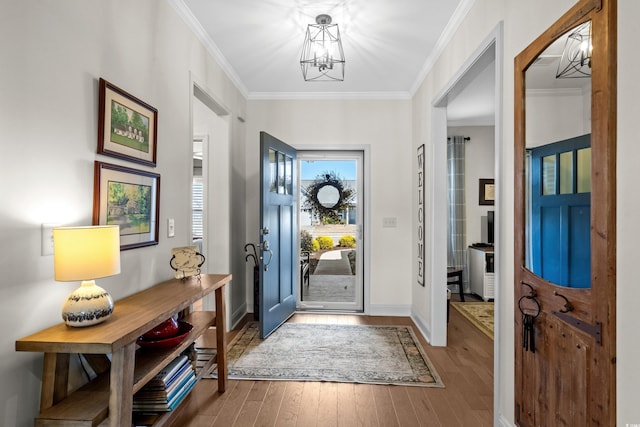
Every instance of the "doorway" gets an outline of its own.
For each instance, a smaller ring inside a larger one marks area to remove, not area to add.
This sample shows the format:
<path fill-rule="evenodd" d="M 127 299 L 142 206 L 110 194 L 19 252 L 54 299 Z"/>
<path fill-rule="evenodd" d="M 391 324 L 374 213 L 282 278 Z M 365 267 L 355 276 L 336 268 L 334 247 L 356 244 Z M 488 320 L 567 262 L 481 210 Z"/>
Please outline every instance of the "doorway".
<path fill-rule="evenodd" d="M 298 151 L 298 184 L 299 192 L 298 214 L 300 254 L 298 309 L 312 311 L 339 311 L 364 312 L 363 250 L 363 197 L 364 193 L 363 176 L 363 161 L 364 155 L 362 151 L 315 151 Z"/>
<path fill-rule="evenodd" d="M 433 230 L 431 269 L 433 283 L 447 283 L 448 251 L 448 228 L 441 225 L 447 224 L 449 215 L 447 205 L 439 201 L 448 199 L 448 157 L 447 136 L 462 135 L 462 144 L 469 147 L 469 160 L 462 163 L 473 166 L 461 184 L 467 200 L 463 229 L 468 229 L 469 235 L 465 234 L 461 245 L 463 252 L 463 287 L 465 292 L 471 291 L 468 275 L 468 247 L 475 243 L 485 243 L 489 238 L 487 231 L 488 211 L 494 211 L 494 220 L 499 225 L 500 211 L 499 189 L 500 181 L 499 155 L 501 142 L 500 101 L 501 76 L 500 72 L 501 26 L 498 26 L 481 45 L 433 103 L 432 118 L 434 123 L 432 137 L 434 141 L 432 157 L 432 201 L 434 205 L 431 225 Z M 432 290 L 432 303 L 433 323 L 431 340 L 434 345 L 446 345 L 447 338 L 446 321 L 446 290 L 435 285 Z M 493 293 L 491 297 L 498 301 L 499 295 L 499 270 L 495 268 L 499 262 L 499 226 L 490 240 L 495 240 L 494 257 Z M 479 197 L 481 185 L 485 178 L 493 179 L 493 195 L 492 206 L 483 205 Z M 499 310 L 495 309 L 495 325 Z M 474 106 L 473 112 L 468 109 L 469 104 Z M 485 169 L 491 163 L 493 167 Z M 457 293 L 458 289 L 452 288 Z"/>
<path fill-rule="evenodd" d="M 190 161 L 191 165 L 190 184 L 192 191 L 189 218 L 190 238 L 188 244 L 196 246 L 205 257 L 205 262 L 200 269 L 202 273 L 231 270 L 231 212 L 229 208 L 229 202 L 231 195 L 231 166 L 230 116 L 227 108 L 217 101 L 209 91 L 192 79 L 191 84 L 191 143 Z M 213 295 L 203 298 L 202 309 L 211 311 L 215 306 Z M 231 307 L 231 291 L 226 296 L 228 306 Z M 230 312 L 227 312 L 227 322 L 231 324 Z"/>
<path fill-rule="evenodd" d="M 433 102 L 432 117 L 432 144 L 431 199 L 434 207 L 432 211 L 431 225 L 433 232 L 431 246 L 431 282 L 438 284 L 446 282 L 447 268 L 447 253 L 437 248 L 447 247 L 447 230 L 439 225 L 447 223 L 447 212 L 446 205 L 439 202 L 447 199 L 447 157 L 446 142 L 449 128 L 462 125 L 453 119 L 449 101 L 456 97 L 460 92 L 471 88 L 470 84 L 478 75 L 474 70 L 486 68 L 487 61 L 494 61 L 492 77 L 493 90 L 483 99 L 491 110 L 490 116 L 493 120 L 494 158 L 494 221 L 499 225 L 504 204 L 500 197 L 501 189 L 502 106 L 503 32 L 503 24 L 500 22 L 459 70 Z M 499 368 L 503 354 L 499 351 L 501 346 L 502 309 L 501 288 L 501 226 L 494 228 L 494 299 L 495 303 L 494 312 L 494 388 L 496 397 L 501 395 L 501 381 Z M 447 339 L 446 314 L 446 291 L 440 286 L 433 286 L 430 292 L 431 300 L 431 345 L 446 345 Z M 499 415 L 505 411 L 500 407 L 500 402 L 497 398 L 494 402 L 494 423 L 499 424 Z M 469 125 L 477 126 L 478 122 Z"/>

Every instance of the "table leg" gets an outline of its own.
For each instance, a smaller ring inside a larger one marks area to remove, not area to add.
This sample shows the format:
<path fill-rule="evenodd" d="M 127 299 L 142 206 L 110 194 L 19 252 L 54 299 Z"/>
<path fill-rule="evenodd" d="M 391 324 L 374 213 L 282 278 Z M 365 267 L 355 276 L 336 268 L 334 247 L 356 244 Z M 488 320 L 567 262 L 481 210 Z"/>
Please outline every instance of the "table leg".
<path fill-rule="evenodd" d="M 110 384 L 109 411 L 109 423 L 110 427 L 115 427 L 130 426 L 132 421 L 132 395 L 135 360 L 135 341 L 126 345 L 112 354 Z"/>
<path fill-rule="evenodd" d="M 45 353 L 43 361 L 42 386 L 41 390 L 40 411 L 51 407 L 62 400 L 67 396 L 68 380 L 70 354 L 66 353 Z"/>
<path fill-rule="evenodd" d="M 225 393 L 228 374 L 226 346 L 226 307 L 224 290 L 225 286 L 224 285 L 215 290 L 216 310 L 216 334 L 217 356 L 216 356 L 218 376 L 218 391 L 221 393 Z"/>

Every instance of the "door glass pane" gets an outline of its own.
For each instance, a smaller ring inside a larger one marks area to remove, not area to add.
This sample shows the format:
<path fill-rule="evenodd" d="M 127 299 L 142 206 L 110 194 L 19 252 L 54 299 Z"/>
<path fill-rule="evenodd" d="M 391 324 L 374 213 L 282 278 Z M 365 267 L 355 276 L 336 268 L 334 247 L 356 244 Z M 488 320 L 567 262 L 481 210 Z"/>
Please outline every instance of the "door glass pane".
<path fill-rule="evenodd" d="M 560 194 L 573 194 L 573 151 L 566 152 L 560 153 L 560 168 L 559 172 L 560 184 Z"/>
<path fill-rule="evenodd" d="M 542 195 L 552 195 L 556 194 L 556 156 L 556 155 L 543 157 L 542 162 Z"/>
<path fill-rule="evenodd" d="M 285 155 L 282 153 L 278 153 L 278 165 L 277 182 L 278 187 L 277 192 L 280 194 L 285 194 Z"/>
<path fill-rule="evenodd" d="M 293 160 L 290 156 L 286 156 L 285 171 L 285 194 L 289 195 L 293 194 L 293 178 L 292 174 L 293 168 Z"/>
<path fill-rule="evenodd" d="M 269 191 L 275 193 L 277 190 L 277 181 L 276 183 L 277 175 L 277 153 L 274 149 L 269 149 Z"/>
<path fill-rule="evenodd" d="M 586 148 L 577 150 L 577 193 L 586 193 L 591 192 L 591 148 Z"/>

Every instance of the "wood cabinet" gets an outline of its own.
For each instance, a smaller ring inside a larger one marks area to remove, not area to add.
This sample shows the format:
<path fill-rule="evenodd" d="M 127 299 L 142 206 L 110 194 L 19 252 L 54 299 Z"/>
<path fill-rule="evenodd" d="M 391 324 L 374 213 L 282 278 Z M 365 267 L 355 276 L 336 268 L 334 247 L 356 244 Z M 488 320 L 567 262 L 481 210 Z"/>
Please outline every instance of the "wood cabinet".
<path fill-rule="evenodd" d="M 165 366 L 188 347 L 212 325 L 216 328 L 217 355 L 213 362 L 218 364 L 218 391 L 224 393 L 227 381 L 225 306 L 224 287 L 231 279 L 231 275 L 210 274 L 181 280 L 169 280 L 115 302 L 113 315 L 101 324 L 83 328 L 71 328 L 62 323 L 20 339 L 16 341 L 16 351 L 44 352 L 40 413 L 35 422 L 37 426 L 69 425 L 80 426 L 108 425 L 112 427 L 131 426 L 133 394 L 139 390 Z M 188 336 L 176 347 L 159 350 L 138 349 L 136 342 L 141 335 L 177 313 L 194 326 Z M 105 372 L 81 388 L 71 393 L 67 392 L 70 356 L 76 353 L 95 355 L 111 355 L 111 360 Z M 216 311 L 192 311 L 190 305 L 215 291 Z M 157 425 L 162 425 L 170 419 L 171 413 L 159 418 Z"/>
<path fill-rule="evenodd" d="M 481 297 L 486 301 L 494 298 L 494 252 L 493 247 L 478 247 L 470 246 L 468 251 L 469 273 L 469 280 L 471 292 Z"/>

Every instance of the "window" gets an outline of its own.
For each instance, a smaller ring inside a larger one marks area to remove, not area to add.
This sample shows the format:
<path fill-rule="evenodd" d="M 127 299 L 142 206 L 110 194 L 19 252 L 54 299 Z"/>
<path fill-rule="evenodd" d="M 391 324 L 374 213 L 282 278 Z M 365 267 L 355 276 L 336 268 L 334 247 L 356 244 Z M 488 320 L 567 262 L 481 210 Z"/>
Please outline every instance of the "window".
<path fill-rule="evenodd" d="M 192 185 L 192 237 L 193 241 L 198 240 L 203 238 L 204 225 L 203 222 L 203 183 L 201 177 L 194 177 Z"/>

